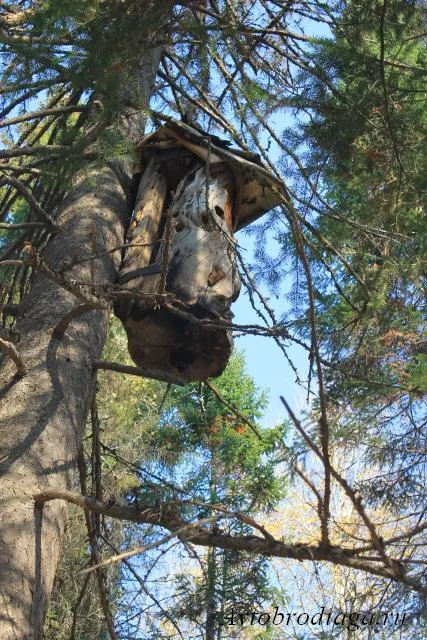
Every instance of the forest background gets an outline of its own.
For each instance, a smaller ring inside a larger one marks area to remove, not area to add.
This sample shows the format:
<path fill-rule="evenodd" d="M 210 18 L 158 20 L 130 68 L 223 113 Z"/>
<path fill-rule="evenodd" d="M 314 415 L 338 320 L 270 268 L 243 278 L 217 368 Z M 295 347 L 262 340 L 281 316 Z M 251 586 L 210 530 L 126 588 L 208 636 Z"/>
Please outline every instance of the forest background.
<path fill-rule="evenodd" d="M 426 442 L 425 237 L 426 11 L 421 1 L 284 2 L 236 0 L 166 3 L 79 0 L 72 2 L 22 1 L 1 4 L 1 251 L 2 303 L 1 488 L 0 634 L 2 638 L 257 638 L 368 637 L 424 639 Z M 145 132 L 171 114 L 260 156 L 267 167 L 287 183 L 283 203 L 237 239 L 239 272 L 255 316 L 235 313 L 234 333 L 273 343 L 299 388 L 280 385 L 284 418 L 265 420 L 267 383 L 246 373 L 244 355 L 237 351 L 221 378 L 181 387 L 148 379 L 131 365 L 123 331 L 110 308 L 120 294 L 116 279 L 132 187 L 133 148 Z M 356 630 L 347 616 L 337 625 L 224 625 L 229 609 L 271 611 L 277 606 L 286 611 L 407 612 L 409 622 L 402 628 L 390 617 L 381 625 Z"/>

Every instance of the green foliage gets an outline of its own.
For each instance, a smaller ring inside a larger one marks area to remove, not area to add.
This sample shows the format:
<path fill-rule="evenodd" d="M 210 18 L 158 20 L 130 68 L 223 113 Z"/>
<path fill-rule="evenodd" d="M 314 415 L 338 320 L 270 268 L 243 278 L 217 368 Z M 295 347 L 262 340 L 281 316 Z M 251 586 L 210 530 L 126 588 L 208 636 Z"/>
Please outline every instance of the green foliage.
<path fill-rule="evenodd" d="M 343 4 L 342 13 L 331 27 L 331 36 L 313 42 L 311 49 L 311 68 L 302 69 L 298 79 L 297 112 L 298 124 L 283 131 L 281 167 L 292 189 L 297 209 L 295 215 L 303 235 L 305 257 L 313 282 L 308 284 L 291 224 L 277 216 L 259 227 L 257 259 L 273 292 L 278 293 L 284 271 L 292 277 L 293 283 L 289 288 L 289 307 L 283 317 L 286 328 L 313 350 L 313 329 L 319 344 L 325 393 L 323 398 L 329 422 L 330 447 L 340 464 L 351 466 L 340 454 L 342 449 L 357 457 L 363 479 L 355 482 L 368 507 L 389 509 L 396 517 L 410 519 L 425 502 L 425 450 L 425 377 L 426 327 L 425 320 L 427 235 L 425 220 L 427 103 L 425 85 L 427 51 L 422 26 L 425 20 L 425 8 L 421 2 L 379 2 L 354 0 Z M 264 242 L 269 223 L 275 229 L 280 253 L 272 259 Z M 318 443 L 320 402 L 314 401 L 306 416 L 313 426 L 311 434 Z M 308 446 L 298 440 L 294 449 L 295 457 L 301 459 Z M 308 293 L 313 294 L 315 323 L 308 311 Z M 318 373 L 313 362 L 313 377 Z"/>
<path fill-rule="evenodd" d="M 150 444 L 157 457 L 153 469 L 169 483 L 179 481 L 183 499 L 187 494 L 192 497 L 187 507 L 184 499 L 181 509 L 186 518 L 209 517 L 216 514 L 208 505 L 217 505 L 249 515 L 271 510 L 284 497 L 285 483 L 276 472 L 277 461 L 286 431 L 286 425 L 282 424 L 273 429 L 266 429 L 257 424 L 266 405 L 266 395 L 258 390 L 252 378 L 246 372 L 243 352 L 233 355 L 224 373 L 215 380 L 215 386 L 228 405 L 233 406 L 242 417 L 238 417 L 204 384 L 192 384 L 171 390 L 168 401 L 155 431 L 151 435 Z M 208 555 L 198 554 L 202 570 L 196 576 L 178 572 L 173 581 L 169 614 L 181 624 L 188 623 L 207 635 L 210 617 L 217 638 L 227 638 L 232 631 L 220 625 L 221 613 L 231 606 L 244 608 L 260 606 L 272 596 L 268 560 L 243 553 L 224 550 L 209 550 Z M 251 528 L 240 519 L 218 523 L 223 533 L 238 535 L 250 534 Z M 146 487 L 137 495 L 144 504 L 150 498 Z M 252 431 L 242 418 L 254 423 L 261 439 Z M 164 638 L 161 626 L 154 625 L 156 637 Z"/>
<path fill-rule="evenodd" d="M 157 430 L 152 434 L 151 445 L 158 453 L 163 465 L 174 473 L 178 464 L 190 470 L 188 483 L 184 484 L 202 500 L 217 500 L 243 511 L 249 506 L 260 508 L 268 508 L 274 505 L 282 495 L 283 487 L 275 475 L 275 459 L 285 432 L 285 425 L 279 425 L 274 429 L 256 428 L 261 438 L 253 432 L 243 418 L 251 423 L 260 418 L 266 405 L 266 395 L 258 391 L 253 380 L 245 372 L 243 354 L 234 354 L 222 376 L 215 380 L 215 386 L 228 405 L 235 407 L 241 417 L 237 416 L 203 383 L 188 385 L 182 389 L 176 387 L 170 392 L 169 408 L 164 411 Z M 219 480 L 212 497 L 209 476 L 213 463 Z"/>

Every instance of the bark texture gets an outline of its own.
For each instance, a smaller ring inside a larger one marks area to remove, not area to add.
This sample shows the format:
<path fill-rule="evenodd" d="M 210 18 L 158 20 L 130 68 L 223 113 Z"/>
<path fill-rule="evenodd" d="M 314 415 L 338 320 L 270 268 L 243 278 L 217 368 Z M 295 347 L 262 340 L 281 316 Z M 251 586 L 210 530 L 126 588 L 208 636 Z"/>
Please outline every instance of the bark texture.
<path fill-rule="evenodd" d="M 34 508 L 33 496 L 47 488 L 67 488 L 73 485 L 75 465 L 94 385 L 93 362 L 100 357 L 107 328 L 107 311 L 94 310 L 72 320 L 61 341 L 51 335 L 59 320 L 77 303 L 74 296 L 41 276 L 37 276 L 34 285 L 22 304 L 16 328 L 22 336 L 18 346 L 28 372 L 23 378 L 16 377 L 14 363 L 7 359 L 0 376 L 0 636 L 2 640 L 39 640 L 42 636 L 44 618 L 54 578 L 66 516 L 64 502 L 49 503 L 42 511 Z M 43 255 L 56 270 L 76 259 L 88 257 L 91 251 L 91 236 L 94 232 L 97 253 L 112 248 L 122 243 L 127 206 L 125 193 L 115 173 L 108 169 L 78 179 L 71 195 L 64 204 L 59 220 L 63 231 L 50 240 Z M 95 282 L 114 282 L 120 256 L 117 252 L 96 261 Z M 68 278 L 90 282 L 90 261 L 64 271 Z"/>
<path fill-rule="evenodd" d="M 0 636 L 4 640 L 40 640 L 59 555 L 66 514 L 64 503 L 53 503 L 43 509 L 34 509 L 33 497 L 45 488 L 68 488 L 74 483 L 76 461 L 94 388 L 93 362 L 100 358 L 107 330 L 107 311 L 95 310 L 73 318 L 60 339 L 51 334 L 60 321 L 77 303 L 75 296 L 40 275 L 21 306 L 16 328 L 22 334 L 19 349 L 28 372 L 23 378 L 15 377 L 16 365 L 8 358 L 0 374 Z M 43 257 L 56 269 L 92 254 L 92 238 L 94 233 L 96 254 L 107 251 L 123 244 L 125 225 L 129 214 L 128 197 L 131 188 L 130 167 L 114 161 L 109 168 L 77 177 L 58 219 L 62 232 L 48 242 Z M 116 124 L 127 144 L 135 144 L 144 133 L 145 117 L 143 109 L 147 106 L 154 87 L 154 78 L 160 61 L 162 33 L 175 2 L 171 0 L 159 4 L 149 0 L 131 4 L 124 9 L 135 12 L 135 19 L 141 24 L 139 58 L 129 62 L 124 75 L 120 104 L 121 120 Z M 115 282 L 121 256 L 117 250 L 96 261 L 95 284 Z M 91 283 L 90 261 L 65 270 L 65 277 Z M 97 89 L 102 101 L 102 85 Z M 152 34 L 154 23 L 158 27 Z"/>

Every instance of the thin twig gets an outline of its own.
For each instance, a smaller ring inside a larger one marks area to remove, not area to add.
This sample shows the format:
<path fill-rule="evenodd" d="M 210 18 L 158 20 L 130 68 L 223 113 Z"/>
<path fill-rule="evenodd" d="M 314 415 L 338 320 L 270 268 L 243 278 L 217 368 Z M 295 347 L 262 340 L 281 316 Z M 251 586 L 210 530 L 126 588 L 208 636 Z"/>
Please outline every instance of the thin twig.
<path fill-rule="evenodd" d="M 8 265 L 12 264 L 16 266 L 26 267 L 30 266 L 38 270 L 50 280 L 74 295 L 85 303 L 97 309 L 108 310 L 108 303 L 94 295 L 85 292 L 81 287 L 80 283 L 70 281 L 66 279 L 64 275 L 54 270 L 45 260 L 41 259 L 31 243 L 26 240 L 24 248 L 21 253 L 23 260 L 8 260 L 0 261 L 0 265 Z"/>
<path fill-rule="evenodd" d="M 241 420 L 246 424 L 247 424 L 254 434 L 262 441 L 262 437 L 257 429 L 246 417 L 242 415 L 240 411 L 223 397 L 220 392 L 212 383 L 205 379 L 203 382 L 214 394 L 219 401 L 229 409 Z"/>
<path fill-rule="evenodd" d="M 240 511 L 233 510 L 223 505 L 213 504 L 206 503 L 202 501 L 193 499 L 187 500 L 183 500 L 169 501 L 168 504 L 171 504 L 195 506 L 214 511 L 218 511 L 225 514 L 231 518 L 235 518 L 255 529 L 259 531 L 265 538 L 271 542 L 275 542 L 275 538 L 267 531 L 263 525 L 261 525 L 248 515 Z"/>
<path fill-rule="evenodd" d="M 181 632 L 175 620 L 166 609 L 162 606 L 160 602 L 151 592 L 147 587 L 144 579 L 135 570 L 132 565 L 125 557 L 122 561 L 128 570 L 139 584 L 143 590 L 159 609 L 166 619 L 168 619 L 177 632 L 180 637 L 184 640 L 184 637 Z M 101 535 L 101 537 L 105 544 L 111 548 L 115 555 L 119 554 L 118 550 L 108 539 Z M 89 577 L 89 573 L 87 577 Z"/>
<path fill-rule="evenodd" d="M 324 494 L 322 504 L 323 507 L 321 525 L 322 531 L 322 542 L 325 546 L 329 544 L 329 524 L 330 514 L 331 484 L 330 477 L 331 469 L 329 447 L 329 424 L 327 412 L 327 406 L 320 352 L 316 327 L 316 314 L 314 288 L 310 269 L 305 251 L 302 233 L 298 221 L 296 212 L 292 204 L 288 203 L 288 209 L 291 214 L 291 221 L 295 239 L 298 254 L 302 262 L 307 284 L 309 301 L 309 314 L 311 334 L 311 350 L 316 366 L 319 394 L 319 401 L 321 414 L 319 423 L 322 454 L 322 459 L 324 466 Z"/>
<path fill-rule="evenodd" d="M 384 563 L 394 570 L 404 575 L 404 568 L 391 561 L 386 554 L 383 540 L 379 536 L 373 523 L 367 514 L 360 497 L 351 487 L 348 483 L 334 468 L 331 464 L 328 456 L 327 462 L 324 458 L 323 453 L 308 435 L 300 422 L 293 412 L 286 400 L 281 396 L 280 398 L 295 426 L 305 441 L 322 462 L 325 468 L 328 467 L 328 472 L 341 486 L 346 494 L 350 499 L 360 517 L 369 531 L 375 549 L 379 552 L 383 559 Z"/>
<path fill-rule="evenodd" d="M 201 519 L 195 523 L 186 524 L 180 527 L 171 533 L 156 541 L 145 545 L 140 545 L 114 556 L 112 556 L 97 565 L 89 567 L 80 571 L 79 574 L 83 575 L 104 567 L 117 563 L 126 558 L 129 558 L 140 554 L 163 545 L 176 537 L 188 539 L 191 539 L 191 534 L 194 529 L 201 525 L 217 522 L 220 519 L 226 518 L 226 515 L 219 515 Z"/>
<path fill-rule="evenodd" d="M 84 509 L 85 521 L 90 545 L 91 561 L 91 566 L 96 572 L 101 605 L 108 630 L 111 640 L 117 640 L 114 625 L 104 581 L 104 575 L 100 566 L 101 562 L 97 547 L 97 540 L 96 529 L 93 528 L 91 518 L 91 512 L 86 506 Z M 82 490 L 87 491 L 86 481 L 87 471 L 82 449 L 81 449 L 79 456 L 78 464 L 80 480 Z M 43 503 L 35 503 L 42 506 L 44 504 Z M 92 572 L 87 571 L 88 575 Z"/>
<path fill-rule="evenodd" d="M 73 612 L 73 616 L 70 640 L 76 640 L 76 632 L 78 616 L 78 612 L 84 597 L 90 578 L 90 574 L 86 575 L 81 588 L 77 601 L 72 610 Z"/>

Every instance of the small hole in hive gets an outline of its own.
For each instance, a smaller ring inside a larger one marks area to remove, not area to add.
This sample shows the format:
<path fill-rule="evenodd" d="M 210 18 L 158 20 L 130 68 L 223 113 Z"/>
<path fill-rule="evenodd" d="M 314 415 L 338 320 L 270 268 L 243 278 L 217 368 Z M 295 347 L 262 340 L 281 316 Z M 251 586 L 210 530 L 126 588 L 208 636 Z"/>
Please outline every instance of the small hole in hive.
<path fill-rule="evenodd" d="M 185 226 L 183 222 L 179 221 L 175 226 L 175 228 L 177 232 L 181 232 L 184 228 Z"/>

